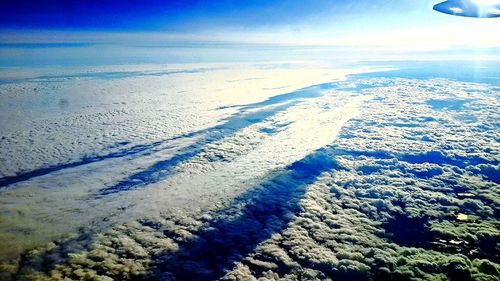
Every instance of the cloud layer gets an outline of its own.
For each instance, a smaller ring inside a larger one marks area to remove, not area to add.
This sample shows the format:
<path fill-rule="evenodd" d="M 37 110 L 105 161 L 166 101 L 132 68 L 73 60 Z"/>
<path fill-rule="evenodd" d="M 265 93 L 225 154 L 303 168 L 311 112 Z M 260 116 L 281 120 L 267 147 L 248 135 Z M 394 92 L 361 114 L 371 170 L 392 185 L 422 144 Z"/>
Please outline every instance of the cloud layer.
<path fill-rule="evenodd" d="M 209 144 L 203 152 L 176 166 L 179 172 L 186 171 L 189 178 L 205 178 L 200 187 L 225 193 L 225 183 L 234 188 L 238 182 L 248 185 L 233 200 L 221 201 L 217 197 L 207 209 L 191 208 L 190 212 L 165 212 L 158 218 L 149 217 L 118 225 L 99 234 L 86 234 L 29 252 L 23 259 L 21 268 L 6 264 L 2 267 L 16 273 L 20 277 L 53 280 L 63 279 L 100 280 L 122 279 L 131 280 L 382 280 L 499 280 L 499 185 L 498 106 L 499 94 L 494 85 L 438 79 L 379 78 L 360 77 L 338 82 L 319 96 L 302 102 Z M 343 115 L 349 115 L 349 101 L 362 100 L 359 115 L 339 123 Z M 279 148 L 298 146 L 303 142 L 314 145 L 297 154 L 285 149 L 286 155 Z M 314 124 L 314 132 L 300 133 L 309 126 L 299 125 L 305 119 L 304 125 Z M 160 186 L 149 189 L 159 197 Z M 337 129 L 340 133 L 328 136 Z"/>

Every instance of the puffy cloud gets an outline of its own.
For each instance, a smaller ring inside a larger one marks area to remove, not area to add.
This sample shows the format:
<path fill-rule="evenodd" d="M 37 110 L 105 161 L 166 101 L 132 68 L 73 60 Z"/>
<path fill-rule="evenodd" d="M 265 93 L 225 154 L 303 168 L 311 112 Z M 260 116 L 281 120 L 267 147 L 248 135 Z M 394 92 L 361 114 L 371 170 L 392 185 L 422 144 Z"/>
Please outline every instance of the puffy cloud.
<path fill-rule="evenodd" d="M 239 196 L 234 202 L 207 213 L 166 214 L 161 218 L 140 221 L 129 225 L 116 226 L 78 251 L 70 250 L 55 262 L 51 273 L 37 271 L 51 254 L 39 252 L 29 256 L 24 275 L 82 279 L 99 275 L 122 279 L 139 279 L 153 276 L 165 280 L 311 280 L 499 280 L 498 245 L 500 241 L 498 219 L 498 184 L 491 176 L 499 161 L 493 121 L 498 118 L 498 101 L 489 95 L 487 85 L 451 81 L 442 79 L 432 80 L 369 78 L 338 83 L 339 89 L 348 84 L 373 85 L 358 91 L 373 98 L 363 104 L 360 116 L 347 122 L 335 141 L 281 170 L 276 171 L 250 191 Z M 238 159 L 243 136 L 236 133 L 226 151 L 217 149 L 197 156 L 195 163 L 205 167 L 215 158 Z M 459 112 L 453 108 L 433 107 L 428 100 L 468 99 Z M 455 220 L 461 212 L 469 217 L 466 221 Z M 463 119 L 463 114 L 475 115 L 475 119 Z M 255 141 L 256 148 L 263 145 Z"/>

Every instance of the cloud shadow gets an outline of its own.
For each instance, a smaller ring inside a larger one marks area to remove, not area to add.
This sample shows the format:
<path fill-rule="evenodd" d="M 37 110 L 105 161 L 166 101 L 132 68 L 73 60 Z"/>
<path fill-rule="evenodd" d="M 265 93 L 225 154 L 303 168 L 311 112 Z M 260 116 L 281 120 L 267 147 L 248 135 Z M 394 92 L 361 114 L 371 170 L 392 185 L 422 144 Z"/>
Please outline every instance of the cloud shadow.
<path fill-rule="evenodd" d="M 206 223 L 198 232 L 194 233 L 195 238 L 182 244 L 177 253 L 157 258 L 154 263 L 152 275 L 156 278 L 170 280 L 215 280 L 223 276 L 235 263 L 254 250 L 258 244 L 268 239 L 275 233 L 280 233 L 299 210 L 299 202 L 305 192 L 308 185 L 316 181 L 323 172 L 330 171 L 338 167 L 335 161 L 328 152 L 328 148 L 323 148 L 288 166 L 285 170 L 278 173 L 267 180 L 254 189 L 236 199 L 229 207 L 213 214 L 214 219 Z M 165 231 L 166 236 L 171 236 L 176 234 Z"/>

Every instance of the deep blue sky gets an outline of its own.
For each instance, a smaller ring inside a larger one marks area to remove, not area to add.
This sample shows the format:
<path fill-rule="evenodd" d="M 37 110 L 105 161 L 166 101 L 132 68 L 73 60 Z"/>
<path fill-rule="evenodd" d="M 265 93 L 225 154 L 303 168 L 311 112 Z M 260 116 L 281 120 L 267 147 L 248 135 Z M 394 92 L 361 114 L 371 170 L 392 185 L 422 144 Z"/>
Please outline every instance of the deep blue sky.
<path fill-rule="evenodd" d="M 250 28 L 266 26 L 294 24 L 310 20 L 314 21 L 323 18 L 341 18 L 350 17 L 353 21 L 372 13 L 375 20 L 381 15 L 404 14 L 411 17 L 418 1 L 372 0 L 342 1 L 334 0 L 279 0 L 275 1 L 263 0 L 238 1 L 234 0 L 184 0 L 170 1 L 148 0 L 94 0 L 76 1 L 72 0 L 60 1 L 54 0 L 38 1 L 2 0 L 0 6 L 0 28 L 16 29 L 97 30 L 112 30 L 116 31 L 141 30 L 184 31 L 200 29 L 210 27 L 229 26 L 243 28 Z"/>

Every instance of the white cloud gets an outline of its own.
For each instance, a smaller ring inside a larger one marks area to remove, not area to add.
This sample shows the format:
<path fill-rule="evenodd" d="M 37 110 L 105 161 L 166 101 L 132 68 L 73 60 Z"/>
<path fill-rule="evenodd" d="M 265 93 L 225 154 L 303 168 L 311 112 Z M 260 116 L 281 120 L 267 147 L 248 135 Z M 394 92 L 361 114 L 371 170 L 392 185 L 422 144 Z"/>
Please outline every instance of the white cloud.
<path fill-rule="evenodd" d="M 49 274 L 54 278 L 82 278 L 85 274 L 98 277 L 131 278 L 154 274 L 166 280 L 222 277 L 227 280 L 268 278 L 278 280 L 303 279 L 373 279 L 375 275 L 388 280 L 392 276 L 425 279 L 470 275 L 472 279 L 486 279 L 498 273 L 498 264 L 478 256 L 494 259 L 487 241 L 498 241 L 498 224 L 494 216 L 498 209 L 498 184 L 487 177 L 494 172 L 498 158 L 494 120 L 498 120 L 498 102 L 493 85 L 437 79 L 381 78 L 354 78 L 336 83 L 340 88 L 323 89 L 322 95 L 303 100 L 270 117 L 247 126 L 207 146 L 207 150 L 178 167 L 179 176 L 138 192 L 131 192 L 121 200 L 114 198 L 105 204 L 132 202 L 141 210 L 155 203 L 162 214 L 156 217 L 149 213 L 140 214 L 148 218 L 116 226 L 94 237 L 69 241 L 61 247 L 50 246 L 57 254 L 46 254 L 41 250 L 27 255 L 23 261 L 27 274 L 40 274 L 40 259 L 58 264 Z M 462 99 L 471 100 L 457 108 L 431 106 L 428 100 L 443 100 L 452 103 Z M 282 97 L 274 104 L 260 104 L 262 108 L 246 107 L 254 113 L 288 102 Z M 459 213 L 467 214 L 468 222 L 455 221 Z M 477 119 L 464 119 L 462 114 L 475 115 Z M 348 105 L 360 108 L 354 116 Z M 82 241 L 90 243 L 87 249 L 79 248 Z M 352 85 L 369 85 L 359 91 Z M 357 99 L 367 97 L 359 107 Z M 74 251 L 67 260 L 63 255 Z M 318 177 L 310 180 L 308 172 Z M 130 219 L 132 214 L 121 209 Z"/>

